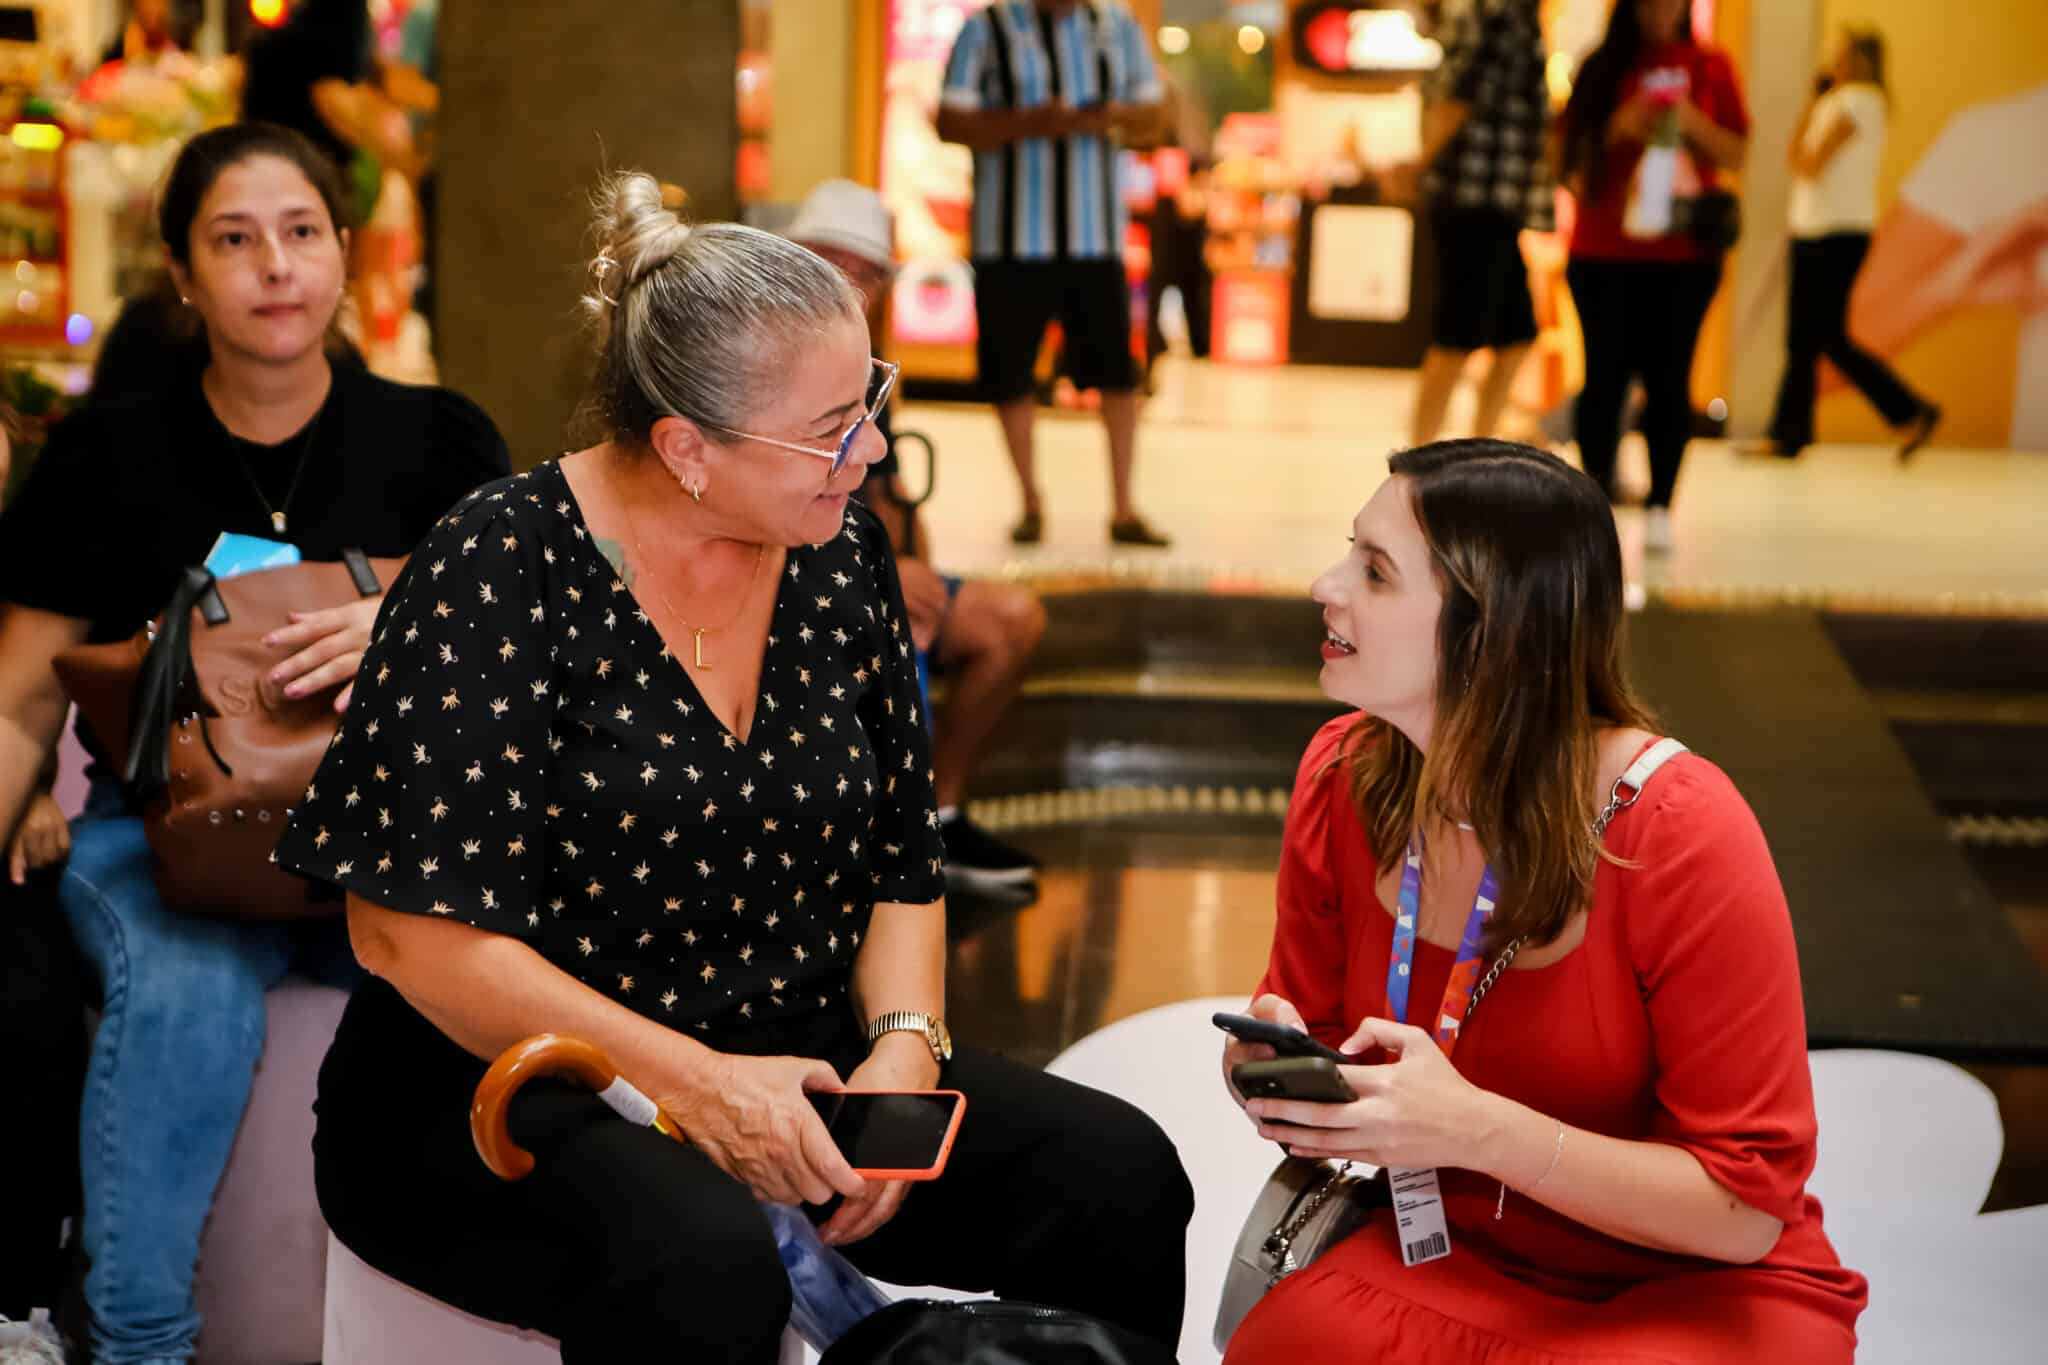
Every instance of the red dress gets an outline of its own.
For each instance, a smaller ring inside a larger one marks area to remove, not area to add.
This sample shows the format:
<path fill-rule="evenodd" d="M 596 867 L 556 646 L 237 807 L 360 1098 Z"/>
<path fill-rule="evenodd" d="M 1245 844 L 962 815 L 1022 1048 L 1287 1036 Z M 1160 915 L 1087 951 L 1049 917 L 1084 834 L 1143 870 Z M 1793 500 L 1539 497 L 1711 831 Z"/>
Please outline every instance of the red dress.
<path fill-rule="evenodd" d="M 1777 1246 L 1755 1265 L 1735 1266 L 1650 1250 L 1602 1234 L 1509 1190 L 1504 1220 L 1494 1220 L 1499 1184 L 1468 1170 L 1441 1172 L 1453 1253 L 1443 1260 L 1404 1268 L 1387 1211 L 1264 1297 L 1231 1341 L 1225 1365 L 1464 1362 L 1504 1365 L 1851 1361 L 1867 1283 L 1840 1264 L 1822 1229 L 1820 1205 L 1804 1189 L 1815 1159 L 1816 1126 L 1797 964 L 1787 904 L 1756 819 L 1723 772 L 1698 756 L 1682 755 L 1661 768 L 1636 805 L 1613 820 L 1605 847 L 1639 867 L 1600 866 L 1583 943 L 1551 966 L 1505 972 L 1463 1032 L 1453 1063 L 1470 1081 L 1586 1131 L 1684 1148 L 1727 1190 L 1786 1224 Z M 1318 1038 L 1337 1045 L 1367 1016 L 1383 1014 L 1393 921 L 1374 893 L 1376 866 L 1344 772 L 1328 767 L 1355 715 L 1328 724 L 1307 749 L 1289 814 L 1278 884 L 1278 925 L 1262 991 L 1292 1000 Z M 1455 953 L 1418 942 L 1411 1001 L 1440 1000 Z"/>

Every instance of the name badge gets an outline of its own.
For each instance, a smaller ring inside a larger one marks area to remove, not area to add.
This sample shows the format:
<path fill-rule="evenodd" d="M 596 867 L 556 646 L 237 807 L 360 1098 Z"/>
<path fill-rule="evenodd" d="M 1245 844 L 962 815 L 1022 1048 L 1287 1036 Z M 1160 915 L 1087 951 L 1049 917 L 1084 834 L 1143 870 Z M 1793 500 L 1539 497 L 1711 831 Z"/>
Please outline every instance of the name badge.
<path fill-rule="evenodd" d="M 1437 1169 L 1433 1168 L 1410 1169 L 1390 1168 L 1388 1173 L 1404 1265 L 1411 1267 L 1446 1257 L 1450 1254 L 1450 1242 Z"/>

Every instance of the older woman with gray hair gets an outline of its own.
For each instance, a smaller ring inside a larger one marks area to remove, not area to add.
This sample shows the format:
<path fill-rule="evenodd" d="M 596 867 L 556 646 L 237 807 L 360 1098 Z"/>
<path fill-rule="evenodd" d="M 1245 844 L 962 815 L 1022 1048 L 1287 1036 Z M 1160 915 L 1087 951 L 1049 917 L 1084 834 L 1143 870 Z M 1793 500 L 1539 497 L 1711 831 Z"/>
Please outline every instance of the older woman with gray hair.
<path fill-rule="evenodd" d="M 356 953 L 376 979 L 353 999 L 321 1074 L 316 1156 L 321 1203 L 335 1234 L 371 1265 L 474 1314 L 558 1335 L 566 1361 L 772 1361 L 791 1294 L 760 1199 L 811 1206 L 825 1239 L 880 1279 L 994 1292 L 1089 1312 L 1172 1343 L 1181 1324 L 1189 1186 L 1170 1142 L 1128 1104 L 952 1042 L 944 1024 L 943 857 L 907 621 L 887 537 L 850 495 L 883 447 L 873 428 L 895 371 L 872 357 L 858 298 L 837 271 L 804 249 L 744 226 L 689 226 L 663 207 L 655 181 L 629 173 L 604 188 L 590 303 L 605 340 L 596 383 L 607 440 L 478 491 L 438 525 L 392 591 L 343 728 L 278 852 L 281 863 L 344 889 Z M 467 1105 L 489 1058 L 542 1031 L 588 1038 L 680 1122 L 687 1145 L 617 1120 L 595 1095 L 543 1081 L 514 1101 L 510 1131 L 538 1160 L 524 1182 L 500 1184 L 472 1151 Z M 836 1149 L 805 1092 L 958 1088 L 966 1114 L 943 1177 L 915 1186 L 858 1177 Z"/>

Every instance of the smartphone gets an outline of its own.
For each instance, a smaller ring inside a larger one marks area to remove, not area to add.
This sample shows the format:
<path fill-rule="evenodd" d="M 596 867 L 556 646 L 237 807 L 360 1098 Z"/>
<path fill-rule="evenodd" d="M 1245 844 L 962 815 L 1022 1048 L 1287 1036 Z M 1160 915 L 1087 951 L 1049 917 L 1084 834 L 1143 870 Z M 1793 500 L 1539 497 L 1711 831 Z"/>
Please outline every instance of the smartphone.
<path fill-rule="evenodd" d="M 1232 1069 L 1232 1082 L 1244 1098 L 1270 1098 L 1338 1103 L 1349 1102 L 1357 1097 L 1335 1065 L 1324 1057 L 1283 1057 L 1267 1060 L 1241 1063 Z"/>
<path fill-rule="evenodd" d="M 959 1091 L 812 1091 L 808 1095 L 837 1146 L 855 1172 L 865 1178 L 913 1181 L 935 1180 L 942 1173 L 964 1114 L 965 1098 Z"/>
<path fill-rule="evenodd" d="M 1216 1013 L 1211 1018 L 1215 1026 L 1248 1043 L 1262 1043 L 1272 1046 L 1281 1057 L 1318 1057 L 1340 1065 L 1356 1065 L 1357 1059 L 1345 1055 L 1329 1047 L 1302 1031 L 1288 1026 L 1232 1013 Z"/>

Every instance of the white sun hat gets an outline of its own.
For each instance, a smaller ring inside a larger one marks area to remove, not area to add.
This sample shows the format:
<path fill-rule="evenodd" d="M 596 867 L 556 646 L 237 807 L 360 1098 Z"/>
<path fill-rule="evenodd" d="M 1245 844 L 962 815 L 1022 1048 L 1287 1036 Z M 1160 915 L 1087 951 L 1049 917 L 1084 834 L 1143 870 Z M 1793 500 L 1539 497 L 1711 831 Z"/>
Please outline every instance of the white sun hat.
<path fill-rule="evenodd" d="M 881 269 L 891 271 L 895 268 L 888 211 L 877 191 L 845 179 L 831 179 L 817 185 L 804 200 L 786 234 L 792 240 L 805 245 L 825 245 L 842 249 Z"/>

